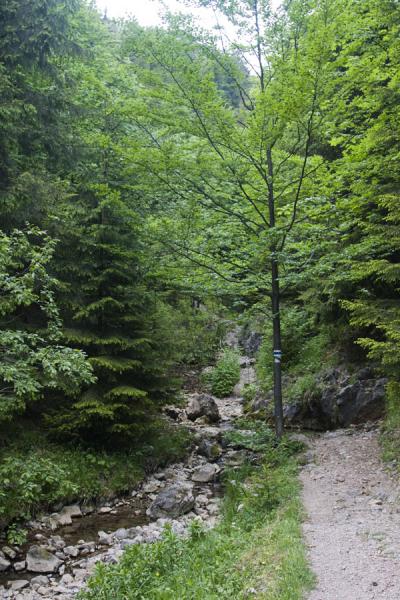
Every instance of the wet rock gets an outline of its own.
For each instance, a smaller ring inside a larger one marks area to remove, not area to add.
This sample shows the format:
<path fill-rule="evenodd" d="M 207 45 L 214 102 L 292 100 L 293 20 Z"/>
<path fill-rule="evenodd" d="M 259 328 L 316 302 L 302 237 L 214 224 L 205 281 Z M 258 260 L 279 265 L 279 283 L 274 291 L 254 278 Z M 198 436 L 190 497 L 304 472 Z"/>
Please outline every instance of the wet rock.
<path fill-rule="evenodd" d="M 205 457 L 210 461 L 215 461 L 221 456 L 222 450 L 219 444 L 210 441 L 206 439 L 202 439 L 198 447 L 197 452 L 201 455 Z"/>
<path fill-rule="evenodd" d="M 40 573 L 54 573 L 58 570 L 62 563 L 62 560 L 52 554 L 43 547 L 38 546 L 34 545 L 29 550 L 26 556 L 27 568 L 28 571 Z"/>
<path fill-rule="evenodd" d="M 5 558 L 1 556 L 0 557 L 0 572 L 6 571 L 11 565 L 11 562 L 9 561 Z"/>
<path fill-rule="evenodd" d="M 205 417 L 209 423 L 219 422 L 220 418 L 219 410 L 214 398 L 208 394 L 195 394 L 191 399 L 186 409 L 186 414 L 189 420 L 195 421 L 197 419 L 201 417 Z"/>
<path fill-rule="evenodd" d="M 214 481 L 221 469 L 216 465 L 212 463 L 208 463 L 196 469 L 192 475 L 192 480 L 198 483 L 206 483 Z"/>
<path fill-rule="evenodd" d="M 192 491 L 192 486 L 180 484 L 175 484 L 170 486 L 169 486 L 160 492 L 147 511 L 150 517 L 154 518 L 165 517 L 170 517 L 174 518 L 189 512 L 194 506 L 194 499 Z"/>

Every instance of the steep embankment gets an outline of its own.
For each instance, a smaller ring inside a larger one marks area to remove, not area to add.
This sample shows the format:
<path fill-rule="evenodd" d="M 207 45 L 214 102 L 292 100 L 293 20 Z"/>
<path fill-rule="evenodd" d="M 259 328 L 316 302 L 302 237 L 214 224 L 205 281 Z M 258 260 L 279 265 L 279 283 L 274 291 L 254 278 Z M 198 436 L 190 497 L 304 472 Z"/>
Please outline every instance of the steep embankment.
<path fill-rule="evenodd" d="M 313 461 L 304 468 L 301 475 L 303 486 L 303 498 L 308 517 L 303 529 L 310 549 L 310 557 L 313 569 L 318 579 L 317 588 L 309 595 L 309 600 L 398 600 L 400 596 L 400 513 L 398 485 L 381 461 L 377 429 L 363 429 L 357 430 L 341 430 L 324 434 L 312 443 Z"/>

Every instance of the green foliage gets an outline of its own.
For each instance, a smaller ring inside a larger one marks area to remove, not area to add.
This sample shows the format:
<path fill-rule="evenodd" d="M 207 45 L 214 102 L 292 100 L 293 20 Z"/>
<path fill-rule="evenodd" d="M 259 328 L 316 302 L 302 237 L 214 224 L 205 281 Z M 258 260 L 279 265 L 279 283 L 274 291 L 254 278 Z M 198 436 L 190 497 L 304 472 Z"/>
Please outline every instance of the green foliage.
<path fill-rule="evenodd" d="M 397 469 L 400 467 L 400 383 L 391 381 L 387 386 L 386 391 L 387 403 L 386 416 L 381 438 L 384 452 L 384 457 L 387 461 L 391 461 Z"/>
<path fill-rule="evenodd" d="M 261 468 L 254 470 L 247 466 L 226 475 L 226 496 L 224 500 L 222 521 L 213 531 L 205 531 L 195 523 L 188 539 L 178 538 L 166 527 L 163 539 L 153 544 L 134 545 L 127 550 L 117 565 L 99 564 L 95 574 L 89 581 L 88 591 L 80 593 L 82 599 L 112 600 L 156 599 L 171 600 L 175 598 L 187 600 L 246 598 L 251 587 L 268 600 L 300 600 L 313 580 L 307 566 L 300 528 L 301 512 L 298 498 L 299 486 L 296 477 L 296 467 L 292 449 L 284 443 L 281 449 L 270 448 L 268 459 Z"/>
<path fill-rule="evenodd" d="M 255 398 L 257 394 L 258 389 L 256 384 L 245 384 L 243 390 L 242 395 L 245 402 L 247 404 L 251 403 Z"/>
<path fill-rule="evenodd" d="M 11 524 L 7 529 L 7 536 L 6 538 L 8 543 L 10 544 L 19 546 L 27 542 L 27 538 L 28 530 L 16 524 Z"/>
<path fill-rule="evenodd" d="M 232 393 L 235 386 L 238 382 L 240 378 L 240 370 L 239 357 L 237 352 L 233 350 L 228 349 L 223 352 L 221 357 L 218 360 L 211 374 L 211 390 L 214 395 L 221 398 L 228 396 Z"/>
<path fill-rule="evenodd" d="M 274 445 L 275 437 L 274 433 L 263 421 L 250 421 L 243 419 L 239 419 L 235 424 L 235 428 L 226 432 L 224 435 L 224 441 L 229 445 L 246 449 L 256 452 L 261 452 L 266 453 Z M 246 433 L 242 433 L 244 429 Z"/>
<path fill-rule="evenodd" d="M 190 437 L 185 429 L 172 427 L 161 422 L 149 433 L 146 445 L 142 445 L 125 452 L 121 451 L 108 452 L 80 447 L 68 447 L 48 442 L 39 430 L 15 431 L 9 434 L 10 440 L 7 447 L 0 452 L 0 475 L 2 482 L 0 493 L 0 525 L 3 526 L 15 520 L 28 519 L 43 510 L 48 511 L 59 502 L 85 501 L 129 491 L 142 479 L 145 473 L 179 460 L 185 455 L 190 444 Z M 12 535 L 18 536 L 18 525 L 12 525 L 6 530 Z"/>
<path fill-rule="evenodd" d="M 61 323 L 58 309 L 55 302 L 55 291 L 58 282 L 49 274 L 49 264 L 53 256 L 55 244 L 45 233 L 37 228 L 31 228 L 23 231 L 13 230 L 10 235 L 0 232 L 0 346 L 2 354 L 0 365 L 0 421 L 10 420 L 17 414 L 23 413 L 27 406 L 37 400 L 49 389 L 60 389 L 67 395 L 76 395 L 84 384 L 94 380 L 90 366 L 83 352 L 61 345 Z M 29 317 L 31 313 L 36 313 L 36 318 L 41 325 L 40 329 L 32 331 Z"/>

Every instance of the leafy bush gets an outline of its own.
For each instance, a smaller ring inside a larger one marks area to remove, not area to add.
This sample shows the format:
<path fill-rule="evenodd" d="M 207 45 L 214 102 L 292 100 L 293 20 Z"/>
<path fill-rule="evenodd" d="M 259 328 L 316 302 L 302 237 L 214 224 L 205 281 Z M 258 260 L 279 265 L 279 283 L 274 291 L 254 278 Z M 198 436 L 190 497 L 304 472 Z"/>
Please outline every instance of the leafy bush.
<path fill-rule="evenodd" d="M 211 379 L 211 386 L 213 394 L 218 397 L 225 397 L 230 395 L 240 378 L 240 372 L 239 355 L 234 351 L 229 349 L 226 350 L 218 361 L 212 372 Z"/>
<path fill-rule="evenodd" d="M 241 429 L 236 428 L 228 431 L 224 434 L 224 440 L 227 444 L 247 449 L 256 452 L 265 452 L 272 447 L 276 439 L 273 431 L 266 423 L 259 421 L 251 421 L 244 419 L 239 419 L 235 425 Z M 244 429 L 246 433 L 242 433 Z"/>
<path fill-rule="evenodd" d="M 180 460 L 187 452 L 187 448 L 190 443 L 189 433 L 183 428 L 172 427 L 158 423 L 158 427 L 148 434 L 148 445 L 128 451 L 109 452 L 67 447 L 50 443 L 38 432 L 29 432 L 18 440 L 18 444 L 7 448 L 0 455 L 0 526 L 4 527 L 12 521 L 31 518 L 41 510 L 50 510 L 57 503 L 66 503 L 77 500 L 83 501 L 125 492 L 131 489 L 137 484 L 147 471 L 153 470 L 170 462 Z M 9 530 L 12 536 L 14 530 Z"/>
<path fill-rule="evenodd" d="M 245 384 L 242 394 L 244 400 L 246 404 L 252 403 L 255 398 L 257 393 L 257 388 L 256 384 Z"/>

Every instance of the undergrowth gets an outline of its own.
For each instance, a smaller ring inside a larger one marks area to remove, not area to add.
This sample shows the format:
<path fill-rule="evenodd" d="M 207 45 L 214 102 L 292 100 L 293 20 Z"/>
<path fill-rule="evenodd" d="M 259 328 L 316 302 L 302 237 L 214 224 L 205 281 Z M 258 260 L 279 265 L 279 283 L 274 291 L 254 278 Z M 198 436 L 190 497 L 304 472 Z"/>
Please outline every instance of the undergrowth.
<path fill-rule="evenodd" d="M 382 431 L 381 440 L 383 451 L 383 458 L 396 464 L 399 469 L 400 467 L 400 384 L 393 381 L 387 385 L 386 414 Z"/>
<path fill-rule="evenodd" d="M 13 522 L 28 519 L 35 516 L 38 512 L 54 509 L 56 505 L 76 501 L 82 502 L 100 497 L 109 497 L 132 489 L 144 476 L 147 472 L 173 461 L 179 460 L 186 454 L 189 443 L 189 433 L 183 428 L 173 428 L 164 424 L 160 425 L 148 438 L 147 444 L 138 450 L 106 452 L 82 447 L 65 446 L 50 442 L 43 434 L 41 430 L 29 430 L 15 437 L 15 441 L 8 444 L 0 450 L 0 526 L 3 528 Z"/>
<path fill-rule="evenodd" d="M 302 515 L 294 444 L 284 441 L 279 447 L 269 444 L 261 467 L 243 466 L 240 470 L 227 473 L 225 477 L 226 494 L 224 499 L 222 520 L 214 530 L 205 531 L 197 522 L 193 525 L 188 539 L 179 538 L 167 528 L 161 541 L 151 544 L 142 544 L 130 546 L 116 565 L 99 564 L 88 585 L 88 590 L 79 595 L 80 600 L 208 600 L 258 598 L 269 600 L 300 600 L 306 588 L 311 587 L 312 579 L 305 556 L 300 524 Z"/>

